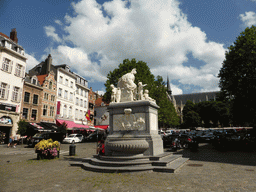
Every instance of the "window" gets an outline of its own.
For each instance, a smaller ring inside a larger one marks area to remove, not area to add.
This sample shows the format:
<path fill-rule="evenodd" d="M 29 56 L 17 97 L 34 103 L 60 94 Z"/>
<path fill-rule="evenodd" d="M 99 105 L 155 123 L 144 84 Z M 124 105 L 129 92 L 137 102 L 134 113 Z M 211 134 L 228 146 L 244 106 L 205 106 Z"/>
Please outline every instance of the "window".
<path fill-rule="evenodd" d="M 3 99 L 7 99 L 8 95 L 7 84 L 5 83 L 1 83 L 0 86 L 0 98 Z"/>
<path fill-rule="evenodd" d="M 71 119 L 72 115 L 72 107 L 69 107 L 69 116 Z"/>
<path fill-rule="evenodd" d="M 70 101 L 73 101 L 73 93 L 70 92 Z"/>
<path fill-rule="evenodd" d="M 89 108 L 92 109 L 93 109 L 94 105 L 91 103 L 89 103 Z"/>
<path fill-rule="evenodd" d="M 53 117 L 54 115 L 54 107 L 52 105 L 50 108 L 50 116 Z"/>
<path fill-rule="evenodd" d="M 79 94 L 79 88 L 77 88 L 76 93 Z"/>
<path fill-rule="evenodd" d="M 44 99 L 48 100 L 48 93 L 44 93 Z"/>
<path fill-rule="evenodd" d="M 37 104 L 36 105 L 38 104 L 38 95 L 35 95 L 34 93 L 33 100 L 33 104 Z"/>
<path fill-rule="evenodd" d="M 60 76 L 59 83 L 63 84 L 61 83 L 63 83 L 63 78 L 64 77 Z"/>
<path fill-rule="evenodd" d="M 52 81 L 50 81 L 49 85 L 49 89 L 52 89 Z"/>
<path fill-rule="evenodd" d="M 70 87 L 73 88 L 73 82 L 71 80 L 70 85 Z"/>
<path fill-rule="evenodd" d="M 63 112 L 63 116 L 66 117 L 67 115 L 67 107 L 68 106 L 64 105 Z"/>
<path fill-rule="evenodd" d="M 68 79 L 65 79 L 65 85 L 68 86 Z"/>
<path fill-rule="evenodd" d="M 83 118 L 83 113 L 81 109 L 80 112 L 79 116 L 81 116 L 78 118 L 82 120 Z"/>
<path fill-rule="evenodd" d="M 23 76 L 23 69 L 22 65 L 18 64 L 16 64 L 16 68 L 15 73 L 16 76 L 21 77 Z"/>
<path fill-rule="evenodd" d="M 64 98 L 67 99 L 68 99 L 68 91 L 66 89 L 64 93 Z"/>
<path fill-rule="evenodd" d="M 29 103 L 30 95 L 30 93 L 26 92 L 25 91 L 24 98 L 24 102 L 25 102 Z"/>
<path fill-rule="evenodd" d="M 63 89 L 59 88 L 58 95 L 60 97 L 62 97 L 62 90 Z"/>
<path fill-rule="evenodd" d="M 80 98 L 76 97 L 76 105 L 79 105 L 79 99 Z"/>
<path fill-rule="evenodd" d="M 43 116 L 47 116 L 47 111 L 48 107 L 49 106 L 45 105 L 43 107 Z"/>
<path fill-rule="evenodd" d="M 12 100 L 13 101 L 18 101 L 19 92 L 20 88 L 16 87 L 13 87 Z"/>
<path fill-rule="evenodd" d="M 83 101 L 84 100 L 80 99 L 80 106 L 83 107 Z"/>
<path fill-rule="evenodd" d="M 32 108 L 31 120 L 36 120 L 37 118 L 37 110 L 33 109 Z"/>
<path fill-rule="evenodd" d="M 6 58 L 3 58 L 2 69 L 4 71 L 11 73 L 12 69 L 13 62 L 10 60 Z"/>
<path fill-rule="evenodd" d="M 80 95 L 83 96 L 83 90 L 81 89 Z"/>
<path fill-rule="evenodd" d="M 23 119 L 27 119 L 28 117 L 28 108 L 23 108 L 23 111 L 22 115 Z"/>
<path fill-rule="evenodd" d="M 51 101 L 55 102 L 53 101 L 55 101 L 55 96 L 53 95 L 51 95 Z"/>
<path fill-rule="evenodd" d="M 78 119 L 78 109 L 76 109 L 75 112 L 75 119 Z"/>
<path fill-rule="evenodd" d="M 84 108 L 87 108 L 87 102 L 88 101 L 84 100 Z"/>

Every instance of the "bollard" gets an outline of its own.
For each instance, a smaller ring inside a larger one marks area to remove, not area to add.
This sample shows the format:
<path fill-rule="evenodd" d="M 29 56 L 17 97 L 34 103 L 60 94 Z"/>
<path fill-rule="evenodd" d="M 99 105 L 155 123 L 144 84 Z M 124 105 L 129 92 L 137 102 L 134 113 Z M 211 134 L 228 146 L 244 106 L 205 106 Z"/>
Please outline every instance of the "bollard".
<path fill-rule="evenodd" d="M 75 156 L 75 154 L 76 146 L 73 144 L 72 143 L 69 147 L 69 155 L 71 156 Z"/>

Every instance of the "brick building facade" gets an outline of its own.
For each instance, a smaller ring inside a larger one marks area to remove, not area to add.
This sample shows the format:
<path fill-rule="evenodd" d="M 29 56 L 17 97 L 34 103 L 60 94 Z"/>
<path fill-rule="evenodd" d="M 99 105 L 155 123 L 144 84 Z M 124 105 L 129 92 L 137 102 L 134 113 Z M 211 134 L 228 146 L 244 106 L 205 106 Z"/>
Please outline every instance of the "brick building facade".
<path fill-rule="evenodd" d="M 41 97 L 42 98 L 42 102 L 41 107 L 42 105 L 41 112 L 41 121 L 55 123 L 55 119 L 56 111 L 55 113 L 56 107 L 56 100 L 57 88 L 57 84 L 55 79 L 55 75 L 53 71 L 49 71 L 51 72 L 48 74 L 42 75 L 38 75 L 37 77 L 39 82 L 43 89 Z"/>

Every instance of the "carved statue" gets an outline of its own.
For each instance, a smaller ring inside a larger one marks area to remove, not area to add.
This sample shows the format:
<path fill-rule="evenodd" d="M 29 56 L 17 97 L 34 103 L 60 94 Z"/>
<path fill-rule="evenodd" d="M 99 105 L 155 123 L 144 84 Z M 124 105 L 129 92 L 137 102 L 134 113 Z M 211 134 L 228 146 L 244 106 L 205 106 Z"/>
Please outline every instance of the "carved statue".
<path fill-rule="evenodd" d="M 137 74 L 136 69 L 135 67 L 131 72 L 124 75 L 119 79 L 117 87 L 118 86 L 121 90 L 121 98 L 120 102 L 130 101 L 134 101 L 136 96 L 136 90 L 137 86 L 134 82 L 135 78 L 134 74 L 135 76 L 136 72 Z"/>
<path fill-rule="evenodd" d="M 116 89 L 112 83 L 110 86 L 112 90 L 111 98 L 111 102 L 114 102 L 112 103 L 116 102 L 116 101 L 117 87 Z"/>
<path fill-rule="evenodd" d="M 145 100 L 143 93 L 143 87 L 144 87 L 148 84 L 144 84 L 143 86 L 142 82 L 139 82 L 138 85 L 138 100 Z"/>
<path fill-rule="evenodd" d="M 117 89 L 116 97 L 116 101 L 118 104 L 121 100 L 121 88 L 119 86 Z"/>
<path fill-rule="evenodd" d="M 146 101 L 151 101 L 155 103 L 156 101 L 150 97 L 149 96 L 148 92 L 150 92 L 146 89 L 144 92 L 144 97 Z"/>

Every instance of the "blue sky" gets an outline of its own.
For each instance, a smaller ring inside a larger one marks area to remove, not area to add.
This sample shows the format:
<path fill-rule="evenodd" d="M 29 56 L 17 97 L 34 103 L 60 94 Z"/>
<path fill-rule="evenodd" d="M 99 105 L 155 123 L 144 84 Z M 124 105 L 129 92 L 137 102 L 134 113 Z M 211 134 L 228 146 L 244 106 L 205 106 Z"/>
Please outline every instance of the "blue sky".
<path fill-rule="evenodd" d="M 12 28 L 16 28 L 18 35 L 18 42 L 25 50 L 28 58 L 27 69 L 31 68 L 46 58 L 50 52 L 53 57 L 53 64 L 69 64 L 72 70 L 78 73 L 87 79 L 91 88 L 102 93 L 106 90 L 104 86 L 108 72 L 113 70 L 126 58 L 130 59 L 134 58 L 146 62 L 155 76 L 162 75 L 165 81 L 168 73 L 173 94 L 177 94 L 219 90 L 217 76 L 225 56 L 225 52 L 245 28 L 256 24 L 256 0 L 156 0 L 144 0 L 128 1 L 116 0 L 110 1 L 80 0 L 0 0 L 0 32 L 9 35 Z"/>

